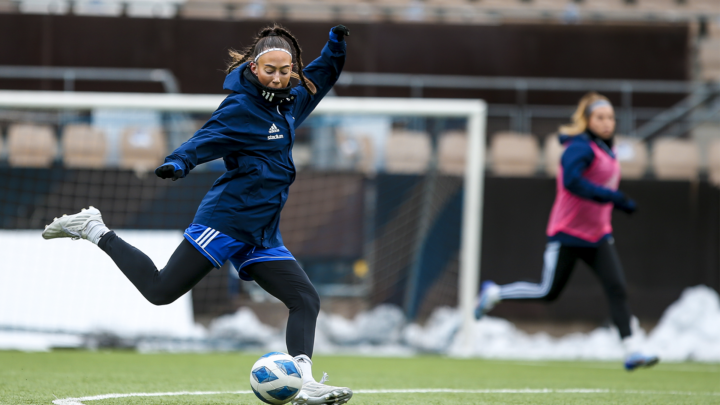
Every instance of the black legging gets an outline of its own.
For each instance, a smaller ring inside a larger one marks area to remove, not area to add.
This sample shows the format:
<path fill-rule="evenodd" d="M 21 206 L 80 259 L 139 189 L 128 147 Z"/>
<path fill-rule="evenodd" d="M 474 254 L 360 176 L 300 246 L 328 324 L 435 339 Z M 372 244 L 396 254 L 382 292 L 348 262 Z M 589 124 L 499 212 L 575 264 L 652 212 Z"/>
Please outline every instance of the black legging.
<path fill-rule="evenodd" d="M 214 268 L 210 261 L 190 243 L 184 239 L 172 255 L 164 269 L 158 270 L 150 258 L 141 251 L 124 241 L 111 231 L 102 237 L 98 246 L 107 253 L 126 276 L 149 302 L 156 305 L 165 305 L 171 303 L 187 292 Z M 286 333 L 286 343 L 290 356 L 306 355 L 312 358 L 316 321 L 320 307 L 319 296 L 303 269 L 293 260 L 254 263 L 244 268 L 263 289 L 284 303 L 289 310 L 289 316 Z"/>
<path fill-rule="evenodd" d="M 631 315 L 627 302 L 626 285 L 622 265 L 611 237 L 602 241 L 598 247 L 580 247 L 563 245 L 558 242 L 549 242 L 545 253 L 544 268 L 541 284 L 518 282 L 500 286 L 500 299 L 505 300 L 536 300 L 553 301 L 558 297 L 568 281 L 578 259 L 583 261 L 591 267 L 600 280 L 609 303 L 611 318 L 617 327 L 622 338 L 626 337 L 631 335 L 630 321 Z"/>

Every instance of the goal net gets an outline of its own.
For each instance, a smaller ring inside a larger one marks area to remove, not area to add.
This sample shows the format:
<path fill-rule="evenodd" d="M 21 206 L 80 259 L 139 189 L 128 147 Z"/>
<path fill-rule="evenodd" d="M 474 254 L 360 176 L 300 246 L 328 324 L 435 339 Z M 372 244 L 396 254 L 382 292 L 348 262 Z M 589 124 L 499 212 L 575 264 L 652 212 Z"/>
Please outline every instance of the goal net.
<path fill-rule="evenodd" d="M 100 208 L 107 226 L 148 254 L 161 269 L 181 239 L 183 230 L 191 223 L 198 204 L 224 168 L 221 159 L 198 167 L 186 178 L 176 182 L 158 179 L 151 173 L 169 152 L 193 135 L 221 102 L 223 95 L 194 95 L 22 92 L 0 91 L 0 270 L 0 331 L 105 334 L 116 336 L 201 336 L 195 323 L 210 325 L 215 318 L 247 306 L 267 324 L 280 325 L 287 312 L 278 309 L 281 305 L 253 283 L 241 282 L 229 263 L 209 275 L 177 302 L 162 308 L 148 304 L 101 251 L 83 242 L 64 240 L 44 241 L 39 232 L 56 217 L 91 205 Z M 327 97 L 297 131 L 292 157 L 299 172 L 282 215 L 281 230 L 286 245 L 308 274 L 323 299 L 323 310 L 347 315 L 384 304 L 398 306 L 408 321 L 422 321 L 438 306 L 460 306 L 465 321 L 470 323 L 474 298 L 478 287 L 485 134 L 485 103 L 474 100 L 361 98 Z"/>

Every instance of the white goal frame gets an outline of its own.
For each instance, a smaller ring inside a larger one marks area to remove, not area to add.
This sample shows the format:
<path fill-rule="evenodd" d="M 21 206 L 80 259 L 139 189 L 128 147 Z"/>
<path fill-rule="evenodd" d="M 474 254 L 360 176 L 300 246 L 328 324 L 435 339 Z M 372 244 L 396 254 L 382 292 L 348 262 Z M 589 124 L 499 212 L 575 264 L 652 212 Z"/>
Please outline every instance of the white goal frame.
<path fill-rule="evenodd" d="M 318 106 L 312 114 L 372 114 L 433 117 L 458 117 L 467 119 L 468 144 L 466 154 L 460 258 L 459 291 L 459 306 L 462 317 L 462 325 L 460 331 L 461 344 L 465 347 L 471 345 L 471 329 L 474 323 L 473 313 L 480 275 L 481 253 L 481 237 L 483 204 L 487 106 L 485 101 L 474 99 L 369 98 L 327 97 Z M 66 92 L 34 91 L 0 91 L 0 108 L 17 108 L 62 110 L 111 109 L 147 109 L 163 111 L 212 113 L 226 96 L 217 95 Z"/>

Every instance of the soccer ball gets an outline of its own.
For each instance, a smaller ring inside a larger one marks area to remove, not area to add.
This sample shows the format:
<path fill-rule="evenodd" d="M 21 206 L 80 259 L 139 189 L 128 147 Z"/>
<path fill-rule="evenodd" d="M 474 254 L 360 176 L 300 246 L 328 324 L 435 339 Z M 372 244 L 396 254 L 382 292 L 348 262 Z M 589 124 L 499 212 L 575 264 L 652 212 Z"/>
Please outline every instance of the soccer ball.
<path fill-rule="evenodd" d="M 271 352 L 262 356 L 253 366 L 250 375 L 250 383 L 253 391 L 258 398 L 265 403 L 277 405 L 289 402 L 300 392 L 303 383 L 302 372 L 300 368 L 293 358 L 289 354 L 278 352 Z"/>

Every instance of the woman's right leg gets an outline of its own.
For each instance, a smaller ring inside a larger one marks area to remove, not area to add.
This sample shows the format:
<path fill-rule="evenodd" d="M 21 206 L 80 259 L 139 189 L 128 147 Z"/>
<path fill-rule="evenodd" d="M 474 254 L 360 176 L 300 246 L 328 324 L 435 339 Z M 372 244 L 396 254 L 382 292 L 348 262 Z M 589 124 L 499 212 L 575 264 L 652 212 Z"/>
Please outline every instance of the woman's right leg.
<path fill-rule="evenodd" d="M 551 301 L 557 298 L 568 281 L 578 257 L 578 249 L 584 249 L 573 247 L 564 246 L 559 242 L 550 242 L 547 246 L 544 255 L 544 259 L 542 279 L 540 283 L 518 282 L 499 286 L 499 296 L 500 300 L 540 300 Z"/>
<path fill-rule="evenodd" d="M 184 238 L 171 257 L 164 269 L 158 270 L 150 258 L 142 252 L 117 236 L 114 232 L 110 231 L 103 236 L 98 243 L 99 247 L 108 254 L 125 275 L 148 301 L 155 305 L 163 305 L 170 304 L 187 292 L 214 268 L 210 261 L 189 242 Z"/>

